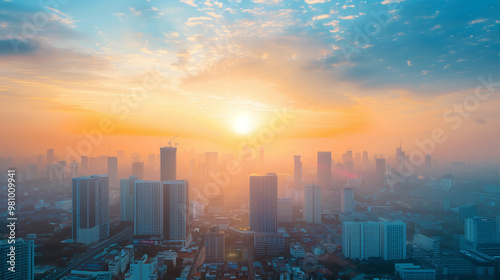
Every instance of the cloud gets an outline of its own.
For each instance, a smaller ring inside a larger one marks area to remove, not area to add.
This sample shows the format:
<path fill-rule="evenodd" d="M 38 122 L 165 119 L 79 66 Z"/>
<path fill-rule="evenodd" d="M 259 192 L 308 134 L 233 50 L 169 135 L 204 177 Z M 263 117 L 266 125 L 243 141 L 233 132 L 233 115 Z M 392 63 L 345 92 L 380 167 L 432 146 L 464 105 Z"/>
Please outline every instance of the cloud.
<path fill-rule="evenodd" d="M 313 4 L 317 4 L 329 2 L 331 0 L 305 0 L 305 3 L 312 5 Z"/>
<path fill-rule="evenodd" d="M 194 0 L 180 0 L 180 2 L 181 2 L 194 7 L 198 7 L 197 6 L 194 2 Z"/>

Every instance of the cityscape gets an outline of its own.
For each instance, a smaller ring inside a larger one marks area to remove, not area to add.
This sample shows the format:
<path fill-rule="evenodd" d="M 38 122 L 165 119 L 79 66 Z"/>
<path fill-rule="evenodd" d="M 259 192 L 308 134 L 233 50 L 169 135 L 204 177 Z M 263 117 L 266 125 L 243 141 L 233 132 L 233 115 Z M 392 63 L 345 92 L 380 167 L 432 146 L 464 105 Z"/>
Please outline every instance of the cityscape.
<path fill-rule="evenodd" d="M 212 280 L 227 279 L 272 280 L 322 279 L 347 280 L 500 280 L 500 140 L 500 29 L 500 2 L 404 0 L 356 1 L 296 0 L 64 1 L 0 1 L 0 218 L 0 280 Z"/>

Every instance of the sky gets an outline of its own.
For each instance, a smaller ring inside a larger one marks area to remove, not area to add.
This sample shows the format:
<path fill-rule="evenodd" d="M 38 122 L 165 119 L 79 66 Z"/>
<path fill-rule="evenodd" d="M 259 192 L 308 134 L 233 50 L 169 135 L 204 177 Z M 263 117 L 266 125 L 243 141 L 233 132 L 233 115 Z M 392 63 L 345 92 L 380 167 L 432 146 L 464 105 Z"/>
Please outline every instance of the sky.
<path fill-rule="evenodd" d="M 337 155 L 348 149 L 393 155 L 401 140 L 408 151 L 418 149 L 418 143 L 431 138 L 436 129 L 444 131 L 446 140 L 436 144 L 435 156 L 444 160 L 458 160 L 498 162 L 500 130 L 500 32 L 500 1 L 441 1 L 419 0 L 393 1 L 264 0 L 98 1 L 0 1 L 0 126 L 1 136 L 0 157 L 21 154 L 44 154 L 46 149 L 52 147 L 62 155 L 69 147 L 76 148 L 91 135 L 102 133 L 103 138 L 92 146 L 90 155 L 97 156 L 112 150 L 128 149 L 143 152 L 155 151 L 175 135 L 182 148 L 220 149 L 237 150 L 252 137 L 257 139 L 257 144 L 291 153 L 331 150 Z M 274 130 L 277 118 L 282 126 Z"/>

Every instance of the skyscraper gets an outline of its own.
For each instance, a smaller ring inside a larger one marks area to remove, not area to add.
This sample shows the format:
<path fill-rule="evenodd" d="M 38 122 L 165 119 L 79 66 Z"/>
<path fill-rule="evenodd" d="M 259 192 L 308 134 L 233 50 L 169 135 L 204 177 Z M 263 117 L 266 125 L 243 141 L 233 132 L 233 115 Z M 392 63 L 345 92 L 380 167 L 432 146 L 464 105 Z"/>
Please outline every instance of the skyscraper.
<path fill-rule="evenodd" d="M 206 177 L 209 181 L 211 177 L 212 176 L 217 176 L 218 168 L 218 153 L 216 152 L 205 152 L 204 156 L 205 160 L 205 179 Z"/>
<path fill-rule="evenodd" d="M 27 166 L 27 173 L 26 178 L 28 181 L 35 180 L 38 178 L 38 166 L 34 164 L 30 164 L 28 165 Z"/>
<path fill-rule="evenodd" d="M 129 179 L 124 179 L 120 180 L 120 221 L 125 222 L 134 222 L 134 182 L 139 179 L 135 176 L 130 176 Z"/>
<path fill-rule="evenodd" d="M 109 183 L 110 187 L 117 187 L 117 172 L 118 168 L 117 163 L 117 157 L 107 157 L 107 173 L 109 177 Z"/>
<path fill-rule="evenodd" d="M 321 152 L 321 151 L 317 153 L 317 181 L 321 188 L 322 192 L 322 197 L 321 201 L 323 209 L 332 209 L 334 205 L 334 198 L 332 182 L 332 165 L 331 152 Z M 327 212 L 330 210 L 323 210 L 323 212 Z"/>
<path fill-rule="evenodd" d="M 0 240 L 0 279 L 5 280 L 34 280 L 34 242 L 33 240 L 14 239 L 4 240 Z M 15 266 L 12 272 L 10 261 L 13 254 L 15 258 Z M 11 240 L 15 240 L 15 243 L 10 244 Z M 15 248 L 15 250 L 11 250 L 11 246 Z"/>
<path fill-rule="evenodd" d="M 252 231 L 264 233 L 277 233 L 277 227 L 277 177 L 275 173 L 269 173 L 264 176 L 250 176 L 250 227 Z"/>
<path fill-rule="evenodd" d="M 79 177 L 79 163 L 75 161 L 74 160 L 71 164 L 70 162 L 70 174 L 71 178 L 75 178 Z"/>
<path fill-rule="evenodd" d="M 164 216 L 163 185 L 161 181 L 148 181 L 136 180 L 134 183 L 134 235 L 143 235 L 147 236 L 154 235 L 159 235 L 163 234 L 163 214 Z"/>
<path fill-rule="evenodd" d="M 301 156 L 299 155 L 294 155 L 294 185 L 295 189 L 300 189 L 302 185 L 302 167 Z"/>
<path fill-rule="evenodd" d="M 406 223 L 399 221 L 394 222 L 380 222 L 380 233 L 381 253 L 381 257 L 385 260 L 393 260 L 406 259 Z"/>
<path fill-rule="evenodd" d="M 222 233 L 220 233 L 217 227 L 211 228 L 209 233 L 205 235 L 205 263 L 219 263 L 224 262 L 225 254 L 225 235 Z"/>
<path fill-rule="evenodd" d="M 172 180 L 170 181 L 163 181 L 163 196 L 164 204 L 163 211 L 164 215 L 163 228 L 164 239 L 184 244 L 183 243 L 186 239 L 188 232 L 188 227 L 189 183 L 185 180 Z"/>
<path fill-rule="evenodd" d="M 132 163 L 132 176 L 135 176 L 140 180 L 144 179 L 144 162 L 143 162 L 136 161 Z"/>
<path fill-rule="evenodd" d="M 176 180 L 176 154 L 177 148 L 173 147 L 166 146 L 161 148 L 160 149 L 160 159 L 161 163 L 160 172 L 160 180 L 164 181 L 165 180 Z"/>
<path fill-rule="evenodd" d="M 466 239 L 479 244 L 492 243 L 496 242 L 497 238 L 497 224 L 495 219 L 483 217 L 476 216 L 474 217 L 465 219 L 465 230 L 464 235 Z"/>
<path fill-rule="evenodd" d="M 89 160 L 87 156 L 81 156 L 81 174 L 84 176 L 86 176 L 88 171 Z"/>
<path fill-rule="evenodd" d="M 75 242 L 88 244 L 95 243 L 109 236 L 109 179 L 107 175 L 95 175 L 88 177 L 72 178 L 72 194 L 73 216 L 72 237 Z"/>
<path fill-rule="evenodd" d="M 303 207 L 304 218 L 307 223 L 312 223 L 321 224 L 321 186 L 314 184 L 308 184 L 310 185 L 305 185 L 304 190 L 304 209 Z"/>
<path fill-rule="evenodd" d="M 55 162 L 54 151 L 54 149 L 48 149 L 47 152 L 47 165 L 49 165 Z"/>
<path fill-rule="evenodd" d="M 462 227 L 460 228 L 464 228 L 465 223 L 465 219 L 474 217 L 478 215 L 478 209 L 476 204 L 468 203 L 470 204 L 463 205 L 459 207 L 459 225 Z"/>
<path fill-rule="evenodd" d="M 321 151 L 317 153 L 317 179 L 318 183 L 322 188 L 324 190 L 328 190 L 332 187 L 331 180 L 332 175 L 331 173 L 332 169 L 331 162 L 331 152 L 321 152 Z"/>
<path fill-rule="evenodd" d="M 354 212 L 355 208 L 354 194 L 354 190 L 351 188 L 343 188 L 342 190 L 341 203 L 341 212 L 347 213 Z"/>
<path fill-rule="evenodd" d="M 344 222 L 342 225 L 342 248 L 344 256 L 353 259 L 366 259 L 374 257 L 381 257 L 380 236 L 380 224 L 377 222 Z"/>
<path fill-rule="evenodd" d="M 381 257 L 385 260 L 397 260 L 406 258 L 406 224 L 400 221 L 394 222 L 383 221 L 385 222 L 343 222 L 342 227 L 342 248 L 344 256 L 354 259 L 367 259 L 373 257 Z"/>
<path fill-rule="evenodd" d="M 140 180 L 135 181 L 134 192 L 134 235 L 163 235 L 164 239 L 182 244 L 186 239 L 188 231 L 188 217 L 187 213 L 188 209 L 188 182 L 184 180 L 162 181 L 145 181 Z"/>

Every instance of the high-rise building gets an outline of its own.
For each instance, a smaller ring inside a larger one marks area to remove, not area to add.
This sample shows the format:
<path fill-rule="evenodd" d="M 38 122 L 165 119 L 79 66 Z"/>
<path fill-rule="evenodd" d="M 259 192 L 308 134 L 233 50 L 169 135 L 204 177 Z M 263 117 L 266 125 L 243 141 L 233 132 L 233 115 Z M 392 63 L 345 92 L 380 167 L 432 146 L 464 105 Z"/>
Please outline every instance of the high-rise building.
<path fill-rule="evenodd" d="M 188 182 L 184 180 L 162 181 L 144 181 L 140 180 L 135 182 L 134 193 L 134 235 L 163 235 L 164 239 L 175 242 L 183 243 L 186 239 L 188 231 Z"/>
<path fill-rule="evenodd" d="M 117 173 L 118 169 L 117 162 L 117 157 L 107 157 L 107 173 L 109 177 L 109 183 L 111 188 L 118 186 L 117 185 Z"/>
<path fill-rule="evenodd" d="M 343 229 L 342 234 L 343 254 L 347 257 L 354 259 L 367 259 L 373 257 L 381 257 L 385 260 L 406 259 L 406 224 L 402 222 L 344 222 L 342 225 Z"/>
<path fill-rule="evenodd" d="M 47 165 L 49 165 L 55 162 L 54 151 L 54 149 L 48 149 L 47 152 Z"/>
<path fill-rule="evenodd" d="M 149 181 L 135 180 L 134 185 L 134 235 L 144 236 L 159 235 L 163 234 L 163 201 L 163 185 L 161 181 Z"/>
<path fill-rule="evenodd" d="M 109 180 L 107 175 L 95 175 L 88 177 L 72 178 L 72 196 L 73 216 L 72 237 L 74 242 L 89 244 L 95 243 L 109 236 Z"/>
<path fill-rule="evenodd" d="M 75 178 L 79 177 L 79 163 L 75 161 L 74 160 L 71 164 L 70 162 L 70 174 L 71 178 Z"/>
<path fill-rule="evenodd" d="M 331 152 L 321 152 L 321 151 L 317 153 L 317 179 L 318 183 L 325 192 L 325 195 L 332 186 L 331 182 L 332 176 L 332 167 L 331 165 L 332 161 L 331 156 Z"/>
<path fill-rule="evenodd" d="M 344 222 L 342 225 L 342 248 L 344 256 L 353 259 L 366 259 L 374 257 L 380 257 L 381 252 L 380 243 L 380 224 L 377 222 Z"/>
<path fill-rule="evenodd" d="M 205 263 L 220 263 L 224 262 L 225 256 L 225 234 L 219 232 L 218 227 L 211 228 L 209 233 L 205 235 Z"/>
<path fill-rule="evenodd" d="M 304 208 L 303 206 L 304 220 L 308 223 L 312 223 L 321 224 L 321 185 L 310 184 L 309 185 L 305 185 L 304 190 Z"/>
<path fill-rule="evenodd" d="M 160 159 L 161 163 L 160 172 L 160 180 L 164 181 L 165 180 L 176 180 L 176 154 L 177 148 L 173 147 L 166 146 L 161 148 L 160 149 Z"/>
<path fill-rule="evenodd" d="M 144 179 L 144 162 L 143 162 L 136 161 L 132 163 L 132 176 L 135 176 L 140 180 Z"/>
<path fill-rule="evenodd" d="M 192 212 L 192 218 L 195 219 L 199 218 L 204 216 L 204 204 L 203 202 L 195 201 L 190 201 L 190 208 Z"/>
<path fill-rule="evenodd" d="M 322 191 L 322 207 L 324 208 L 323 212 L 329 212 L 325 209 L 332 209 L 332 204 L 334 204 L 333 190 L 332 181 L 332 166 L 331 152 L 321 152 L 321 151 L 317 153 L 317 179 L 318 183 L 321 187 Z"/>
<path fill-rule="evenodd" d="M 30 164 L 28 165 L 27 166 L 27 174 L 26 179 L 29 181 L 36 180 L 38 177 L 38 166 L 34 164 Z"/>
<path fill-rule="evenodd" d="M 343 188 L 342 192 L 341 201 L 341 212 L 346 213 L 350 213 L 355 211 L 354 191 L 352 188 Z"/>
<path fill-rule="evenodd" d="M 185 241 L 189 232 L 188 227 L 189 184 L 187 180 L 172 180 L 170 181 L 163 181 L 163 195 L 164 205 L 163 210 L 164 216 L 163 229 L 164 239 L 175 242 L 182 243 Z"/>
<path fill-rule="evenodd" d="M 81 156 L 81 174 L 84 176 L 88 175 L 88 170 L 89 160 L 87 156 Z"/>
<path fill-rule="evenodd" d="M 463 205 L 459 207 L 459 225 L 464 229 L 465 221 L 468 218 L 472 218 L 476 216 L 478 216 L 478 209 L 476 204 L 474 204 L 470 203 L 470 204 Z"/>
<path fill-rule="evenodd" d="M 130 176 L 129 179 L 124 179 L 120 180 L 120 221 L 125 222 L 134 222 L 134 182 L 139 179 L 135 176 Z"/>
<path fill-rule="evenodd" d="M 34 240 L 25 240 L 18 238 L 16 239 L 2 240 L 0 240 L 0 279 L 5 280 L 34 280 Z M 12 255 L 15 259 L 13 262 L 14 268 L 10 263 Z M 12 240 L 16 241 L 12 244 Z"/>
<path fill-rule="evenodd" d="M 292 200 L 292 199 L 287 197 L 288 198 L 278 198 L 277 211 L 278 223 L 286 223 L 293 222 Z"/>
<path fill-rule="evenodd" d="M 277 233 L 277 184 L 278 186 L 277 175 L 274 173 L 269 173 L 265 176 L 250 176 L 250 227 L 252 231 L 266 233 Z"/>
<path fill-rule="evenodd" d="M 384 176 L 386 173 L 386 162 L 384 158 L 376 158 L 375 162 L 376 172 L 376 178 L 379 182 L 379 183 L 383 184 L 384 180 Z"/>
<path fill-rule="evenodd" d="M 399 221 L 394 222 L 380 222 L 380 233 L 381 253 L 381 257 L 385 260 L 393 260 L 406 259 L 406 223 Z"/>
<path fill-rule="evenodd" d="M 216 152 L 205 152 L 204 156 L 205 158 L 205 176 L 209 181 L 212 176 L 217 176 L 218 168 L 218 153 Z"/>
<path fill-rule="evenodd" d="M 496 242 L 497 238 L 497 223 L 496 219 L 489 218 L 476 216 L 474 217 L 465 219 L 465 230 L 464 235 L 467 240 L 480 244 L 488 243 L 492 243 Z"/>
<path fill-rule="evenodd" d="M 430 154 L 426 154 L 425 160 L 425 164 L 427 171 L 429 171 L 432 165 L 432 161 L 431 156 Z"/>
<path fill-rule="evenodd" d="M 302 185 L 302 167 L 301 156 L 299 155 L 295 155 L 294 158 L 294 186 L 296 189 L 300 189 Z"/>

